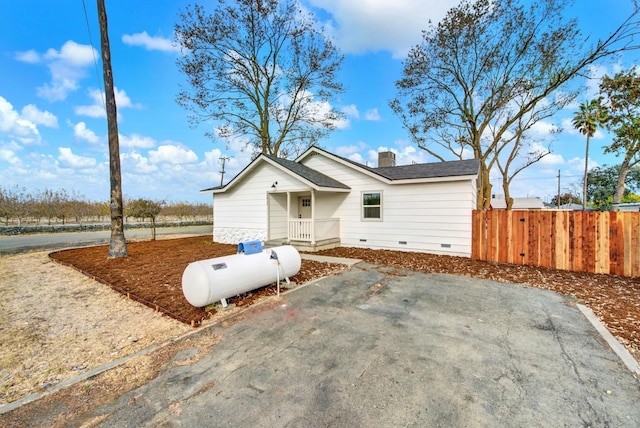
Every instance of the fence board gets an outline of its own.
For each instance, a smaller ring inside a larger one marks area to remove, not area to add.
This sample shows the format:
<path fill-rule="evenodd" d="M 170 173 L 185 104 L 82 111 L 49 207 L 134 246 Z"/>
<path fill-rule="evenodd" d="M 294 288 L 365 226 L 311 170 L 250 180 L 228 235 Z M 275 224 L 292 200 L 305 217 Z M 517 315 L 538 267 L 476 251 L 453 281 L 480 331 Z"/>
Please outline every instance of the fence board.
<path fill-rule="evenodd" d="M 560 269 L 567 269 L 567 266 L 565 262 L 568 254 L 567 251 L 567 246 L 568 238 L 567 240 L 568 213 L 564 211 L 559 211 L 554 213 L 555 215 L 555 223 L 550 226 L 554 228 L 555 239 L 554 242 L 554 251 L 555 255 L 553 267 Z"/>
<path fill-rule="evenodd" d="M 610 256 L 609 247 L 610 246 L 609 239 L 609 226 L 610 216 L 599 216 L 599 220 L 597 232 L 597 241 L 598 255 L 595 273 L 607 273 L 609 264 L 609 254 Z"/>
<path fill-rule="evenodd" d="M 640 250 L 640 221 L 633 222 L 632 220 L 631 224 L 632 232 L 632 241 L 631 248 L 636 250 L 636 256 L 637 257 L 633 257 L 631 262 L 632 266 L 631 271 L 631 276 L 640 276 L 640 258 L 637 254 Z"/>
<path fill-rule="evenodd" d="M 631 247 L 633 241 L 632 237 L 633 233 L 633 229 L 630 224 L 626 221 L 624 221 L 628 219 L 623 219 L 624 243 L 625 249 Z M 623 276 L 631 276 L 632 268 L 632 254 L 625 251 L 624 254 L 624 271 Z"/>
<path fill-rule="evenodd" d="M 503 263 L 524 264 L 560 269 L 630 276 L 640 276 L 640 213 L 543 211 L 475 210 L 472 219 L 473 234 L 472 243 L 472 258 Z"/>
<path fill-rule="evenodd" d="M 553 224 L 553 212 L 539 212 L 539 244 L 540 252 L 539 250 L 540 257 L 539 262 L 540 266 L 551 268 L 553 266 L 552 262 L 553 258 L 553 234 L 554 228 L 547 226 Z"/>

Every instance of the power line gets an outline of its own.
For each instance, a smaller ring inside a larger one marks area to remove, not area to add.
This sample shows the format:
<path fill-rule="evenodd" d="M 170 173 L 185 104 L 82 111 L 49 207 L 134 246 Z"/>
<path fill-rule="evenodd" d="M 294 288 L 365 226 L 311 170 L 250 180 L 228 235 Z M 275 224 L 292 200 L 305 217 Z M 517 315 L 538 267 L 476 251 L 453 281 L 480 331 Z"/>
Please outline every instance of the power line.
<path fill-rule="evenodd" d="M 549 177 L 533 177 L 521 178 L 517 177 L 512 180 L 516 181 L 526 181 L 537 180 L 535 181 L 542 180 L 557 180 L 557 175 Z M 583 178 L 582 175 L 563 175 L 564 178 Z M 502 183 L 501 179 L 492 179 L 491 182 L 494 183 Z"/>
<path fill-rule="evenodd" d="M 93 58 L 94 66 L 99 87 L 103 89 L 100 93 L 103 106 L 106 105 L 104 97 L 104 91 L 103 82 L 100 76 L 97 63 L 97 59 L 95 54 L 96 50 L 93 43 L 90 27 L 86 5 L 84 0 L 82 0 L 83 9 L 88 33 L 89 41 L 92 48 L 92 54 Z"/>

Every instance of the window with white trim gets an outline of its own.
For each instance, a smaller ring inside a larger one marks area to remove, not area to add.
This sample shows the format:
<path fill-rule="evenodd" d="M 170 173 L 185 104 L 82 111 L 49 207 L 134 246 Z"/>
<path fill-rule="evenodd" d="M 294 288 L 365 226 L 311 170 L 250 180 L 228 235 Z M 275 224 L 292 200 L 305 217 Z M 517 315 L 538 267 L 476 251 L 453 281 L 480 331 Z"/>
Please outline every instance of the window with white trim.
<path fill-rule="evenodd" d="M 362 220 L 382 220 L 382 192 L 362 192 Z"/>

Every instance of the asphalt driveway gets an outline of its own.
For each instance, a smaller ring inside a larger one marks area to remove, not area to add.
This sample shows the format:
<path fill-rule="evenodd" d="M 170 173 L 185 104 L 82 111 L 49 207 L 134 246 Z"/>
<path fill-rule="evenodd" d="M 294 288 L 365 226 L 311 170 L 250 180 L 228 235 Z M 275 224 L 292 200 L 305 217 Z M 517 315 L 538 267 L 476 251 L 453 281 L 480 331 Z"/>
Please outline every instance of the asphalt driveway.
<path fill-rule="evenodd" d="M 73 424 L 100 420 L 104 426 L 328 427 L 399 426 L 549 426 L 640 426 L 640 384 L 572 302 L 554 293 L 527 287 L 439 274 L 407 273 L 360 263 L 350 270 L 287 293 L 282 300 L 256 306 L 232 321 L 197 333 L 223 335 L 223 340 L 195 363 L 188 360 L 198 352 L 195 348 L 180 353 L 154 380 L 111 403 L 79 416 Z"/>

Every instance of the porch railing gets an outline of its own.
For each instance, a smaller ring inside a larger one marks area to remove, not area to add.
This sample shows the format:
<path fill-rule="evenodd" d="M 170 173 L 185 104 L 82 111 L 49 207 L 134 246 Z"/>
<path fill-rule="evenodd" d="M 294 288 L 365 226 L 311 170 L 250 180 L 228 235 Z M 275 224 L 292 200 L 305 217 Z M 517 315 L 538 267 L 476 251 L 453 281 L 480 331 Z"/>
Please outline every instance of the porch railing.
<path fill-rule="evenodd" d="M 333 238 L 338 238 L 340 233 L 340 224 L 338 218 L 328 218 L 324 219 L 315 219 L 315 222 L 311 219 L 289 219 L 289 240 L 315 242 Z"/>

